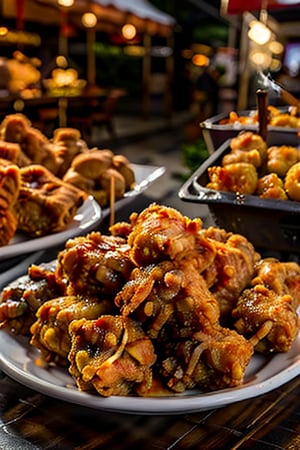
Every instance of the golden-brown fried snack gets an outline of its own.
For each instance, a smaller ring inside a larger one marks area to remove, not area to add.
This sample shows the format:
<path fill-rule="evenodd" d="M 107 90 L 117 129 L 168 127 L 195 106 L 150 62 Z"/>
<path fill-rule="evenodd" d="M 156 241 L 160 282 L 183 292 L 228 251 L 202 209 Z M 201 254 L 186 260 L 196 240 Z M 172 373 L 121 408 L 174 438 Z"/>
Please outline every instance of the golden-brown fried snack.
<path fill-rule="evenodd" d="M 0 159 L 0 210 L 4 210 L 13 206 L 16 202 L 19 195 L 20 184 L 21 182 L 20 169 L 16 165 L 5 159 Z"/>
<path fill-rule="evenodd" d="M 44 167 L 39 165 L 32 165 L 20 169 L 21 179 L 21 183 L 19 197 L 14 207 L 15 214 L 18 220 L 18 228 L 32 236 L 39 236 L 63 230 L 69 225 L 77 211 L 87 197 L 86 193 L 54 176 L 51 172 Z"/>
<path fill-rule="evenodd" d="M 291 200 L 300 201 L 300 162 L 294 164 L 288 171 L 285 178 L 284 187 L 286 191 L 288 196 Z"/>
<path fill-rule="evenodd" d="M 97 319 L 100 315 L 111 312 L 110 302 L 96 298 L 88 298 L 76 296 L 65 296 L 51 299 L 41 305 L 36 313 L 36 320 L 33 324 L 30 329 L 32 337 L 30 343 L 41 351 L 43 358 L 46 362 L 53 362 L 65 367 L 68 363 L 67 357 L 71 347 L 71 341 L 68 328 L 72 320 L 77 320 L 82 318 L 89 319 Z"/>
<path fill-rule="evenodd" d="M 206 187 L 214 190 L 231 192 L 243 194 L 253 194 L 256 190 L 258 178 L 258 174 L 253 164 L 243 162 L 230 164 L 223 167 L 219 166 L 212 166 L 208 168 L 208 175 L 210 180 Z"/>
<path fill-rule="evenodd" d="M 5 141 L 17 143 L 21 143 L 26 133 L 28 128 L 31 127 L 31 123 L 29 119 L 24 115 L 20 113 L 12 114 L 6 116 L 1 123 L 0 128 L 0 138 Z"/>
<path fill-rule="evenodd" d="M 135 175 L 133 170 L 128 159 L 123 155 L 114 155 L 113 158 L 113 167 L 124 177 L 125 181 L 125 191 L 130 190 L 134 188 L 135 180 Z"/>
<path fill-rule="evenodd" d="M 0 210 L 0 247 L 8 244 L 15 234 L 15 233 L 17 229 L 17 220 L 14 213 L 9 209 L 5 209 L 7 210 Z"/>
<path fill-rule="evenodd" d="M 300 151 L 296 148 L 292 146 L 283 145 L 281 146 L 272 146 L 268 148 L 267 153 L 268 158 L 267 161 L 267 169 L 269 173 L 276 173 L 279 177 L 283 178 L 291 167 L 300 160 Z"/>
<path fill-rule="evenodd" d="M 258 181 L 256 194 L 261 198 L 265 198 L 283 200 L 287 200 L 288 198 L 286 193 L 284 189 L 284 184 L 281 178 L 275 173 L 271 173 L 262 177 Z"/>
<path fill-rule="evenodd" d="M 129 318 L 118 316 L 103 315 L 97 320 L 78 320 L 71 323 L 69 330 L 72 341 L 72 347 L 69 354 L 70 366 L 69 371 L 74 378 L 80 390 L 95 390 L 101 395 L 107 397 L 111 395 L 126 395 L 134 392 L 137 387 L 140 393 L 149 389 L 152 383 L 152 367 L 156 360 L 156 356 L 152 342 L 145 334 L 138 323 Z"/>
<path fill-rule="evenodd" d="M 111 150 L 104 149 L 102 150 L 95 149 L 83 154 L 76 156 L 73 160 L 71 165 L 72 169 L 84 176 L 93 180 L 98 180 L 101 175 L 108 169 L 112 166 L 113 154 Z"/>
<path fill-rule="evenodd" d="M 120 199 L 124 196 L 126 189 L 125 179 L 124 179 L 123 175 L 113 168 L 109 168 L 101 174 L 99 178 L 99 183 L 103 190 L 108 193 L 109 197 L 113 189 L 114 190 L 113 194 L 115 199 Z"/>
<path fill-rule="evenodd" d="M 0 158 L 2 159 L 6 159 L 16 164 L 19 158 L 21 150 L 20 145 L 17 143 L 9 142 L 2 140 L 0 140 Z"/>
<path fill-rule="evenodd" d="M 57 176 L 62 178 L 71 165 L 72 161 L 77 155 L 88 151 L 87 145 L 85 141 L 81 139 L 81 134 L 79 130 L 72 128 L 65 127 L 67 128 L 59 128 L 55 129 L 53 136 L 53 150 L 59 159 L 60 161 L 60 166 L 57 172 Z"/>
<path fill-rule="evenodd" d="M 262 161 L 266 160 L 267 152 L 267 144 L 259 134 L 248 131 L 244 131 L 240 133 L 236 137 L 232 138 L 230 142 L 230 146 L 232 150 L 238 150 L 236 149 L 247 151 L 255 149 L 259 151 Z"/>
<path fill-rule="evenodd" d="M 0 328 L 7 328 L 14 334 L 28 336 L 30 333 L 30 327 L 36 320 L 36 312 L 41 305 L 48 300 L 64 293 L 64 284 L 55 278 L 56 261 L 51 262 L 38 265 L 33 265 L 28 268 L 27 274 L 12 282 L 3 289 L 0 295 Z"/>
<path fill-rule="evenodd" d="M 225 155 L 222 160 L 222 166 L 229 164 L 244 162 L 252 164 L 257 168 L 261 167 L 262 162 L 260 153 L 257 149 L 245 150 L 236 149 Z"/>

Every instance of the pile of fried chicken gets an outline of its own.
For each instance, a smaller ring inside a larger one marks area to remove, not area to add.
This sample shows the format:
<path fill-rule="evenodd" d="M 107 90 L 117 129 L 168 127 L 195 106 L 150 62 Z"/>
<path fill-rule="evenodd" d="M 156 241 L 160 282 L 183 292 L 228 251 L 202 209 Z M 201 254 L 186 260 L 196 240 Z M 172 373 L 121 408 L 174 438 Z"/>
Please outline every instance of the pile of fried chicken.
<path fill-rule="evenodd" d="M 135 177 L 133 169 L 125 156 L 115 154 L 109 149 L 88 148 L 87 143 L 82 139 L 79 130 L 71 128 L 59 128 L 54 131 L 53 138 L 49 139 L 35 127 L 31 123 L 23 114 L 12 114 L 6 116 L 0 124 L 0 200 L 0 246 L 8 244 L 17 231 L 24 232 L 30 236 L 36 237 L 64 230 L 72 221 L 78 209 L 90 194 L 103 207 L 108 205 L 111 198 L 117 200 L 123 197 L 125 192 L 134 187 Z"/>
<path fill-rule="evenodd" d="M 139 213 L 132 213 L 128 222 L 120 222 L 111 226 L 109 235 L 94 232 L 68 240 L 55 261 L 29 267 L 28 273 L 3 289 L 0 298 L 0 324 L 11 333 L 29 336 L 30 344 L 37 348 L 45 364 L 55 364 L 67 367 L 80 390 L 94 392 L 106 397 L 133 395 L 146 396 L 171 395 L 193 389 L 208 391 L 238 386 L 243 383 L 245 372 L 254 353 L 259 352 L 269 355 L 290 350 L 299 331 L 298 307 L 300 300 L 300 266 L 294 262 L 281 262 L 274 258 L 263 259 L 245 237 L 215 227 L 203 228 L 201 218 L 190 219 L 175 209 L 154 203 Z"/>
<path fill-rule="evenodd" d="M 243 194 L 254 195 L 264 199 L 271 199 L 300 201 L 300 150 L 295 147 L 287 145 L 281 145 L 268 147 L 266 143 L 259 134 L 248 131 L 243 131 L 237 136 L 231 139 L 229 146 L 229 152 L 222 156 L 221 165 L 215 165 L 208 167 L 208 175 L 209 181 L 205 187 L 216 190 Z"/>

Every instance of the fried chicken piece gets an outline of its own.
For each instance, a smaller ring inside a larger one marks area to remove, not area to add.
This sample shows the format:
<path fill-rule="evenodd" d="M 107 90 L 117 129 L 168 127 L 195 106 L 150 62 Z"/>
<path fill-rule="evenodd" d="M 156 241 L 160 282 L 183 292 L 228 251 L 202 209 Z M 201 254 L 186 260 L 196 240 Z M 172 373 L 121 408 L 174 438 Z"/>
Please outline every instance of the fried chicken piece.
<path fill-rule="evenodd" d="M 267 154 L 267 144 L 259 134 L 248 131 L 244 131 L 240 133 L 235 137 L 230 140 L 230 148 L 233 150 L 240 150 L 247 151 L 255 149 L 259 151 L 262 162 L 266 160 Z"/>
<path fill-rule="evenodd" d="M 22 114 L 15 114 L 7 115 L 0 125 L 0 137 L 5 141 L 20 144 L 21 152 L 17 161 L 19 166 L 25 167 L 23 166 L 30 164 L 41 164 L 53 173 L 55 174 L 59 168 L 60 162 L 57 158 L 55 153 L 53 150 L 52 145 L 47 137 L 41 133 L 38 129 L 34 128 L 28 118 Z"/>
<path fill-rule="evenodd" d="M 123 198 L 126 190 L 126 183 L 125 179 L 122 174 L 115 169 L 111 167 L 105 171 L 101 174 L 98 181 L 100 186 L 107 194 L 109 198 L 112 193 L 116 201 L 117 200 Z M 97 192 L 97 187 L 96 190 Z"/>
<path fill-rule="evenodd" d="M 16 202 L 18 198 L 20 189 L 21 181 L 21 176 L 19 168 L 16 165 L 5 159 L 0 158 L 0 210 L 11 209 Z"/>
<path fill-rule="evenodd" d="M 19 158 L 21 150 L 20 146 L 18 143 L 10 142 L 5 141 L 0 139 L 0 158 L 8 160 L 16 165 Z"/>
<path fill-rule="evenodd" d="M 2 289 L 0 296 L 0 328 L 8 328 L 13 334 L 29 335 L 29 329 L 36 319 L 35 314 L 39 307 L 46 301 L 63 293 L 64 287 L 55 277 L 56 262 L 44 264 L 40 264 L 39 266 L 33 265 L 28 269 L 28 273 L 14 281 Z"/>
<path fill-rule="evenodd" d="M 116 237 L 103 235 L 98 232 L 93 232 L 85 236 L 80 236 L 76 238 L 69 239 L 65 245 L 65 249 L 58 253 L 58 259 L 57 276 L 62 279 L 66 280 L 68 295 L 83 295 L 98 296 L 107 295 L 113 297 L 121 288 L 128 279 L 134 266 L 129 257 L 129 247 L 124 239 Z"/>
<path fill-rule="evenodd" d="M 300 323 L 298 318 L 297 309 L 300 303 L 300 266 L 294 262 L 281 262 L 275 258 L 267 258 L 259 261 L 256 266 L 251 283 L 251 287 L 242 292 L 236 306 L 232 312 L 232 316 L 235 321 L 235 327 L 242 334 L 251 338 L 257 351 L 264 352 L 271 352 L 273 351 L 284 352 L 289 350 L 299 330 Z"/>
<path fill-rule="evenodd" d="M 113 166 L 123 177 L 125 181 L 125 191 L 131 190 L 134 188 L 135 182 L 135 174 L 130 164 L 130 161 L 123 155 L 118 154 L 120 155 L 114 155 L 113 158 Z"/>
<path fill-rule="evenodd" d="M 110 226 L 109 230 L 112 236 L 121 237 L 127 240 L 129 235 L 132 231 L 133 229 L 132 224 L 131 224 L 127 222 L 124 221 L 115 223 L 111 226 Z"/>
<path fill-rule="evenodd" d="M 120 170 L 117 170 L 117 166 L 112 165 L 114 156 L 112 151 L 107 149 L 100 150 L 98 149 L 94 149 L 76 156 L 73 160 L 71 166 L 64 176 L 63 180 L 81 188 L 93 196 L 102 207 L 107 206 L 113 187 L 113 193 L 115 200 L 122 199 L 127 188 L 127 182 L 121 171 L 129 178 L 129 167 L 126 172 L 124 164 L 119 163 Z"/>
<path fill-rule="evenodd" d="M 156 356 L 152 342 L 144 333 L 138 323 L 127 317 L 104 315 L 96 320 L 80 320 L 72 322 L 69 330 L 72 342 L 72 346 L 69 355 L 70 366 L 69 371 L 74 378 L 80 390 L 94 390 L 104 397 L 115 395 L 119 396 L 134 393 L 136 388 L 140 394 L 148 390 L 152 382 L 152 367 L 156 360 Z"/>
<path fill-rule="evenodd" d="M 20 173 L 19 169 L 16 165 L 5 159 L 0 159 L 0 247 L 8 244 L 14 236 L 17 229 L 18 222 L 15 214 L 13 208 L 18 198 L 20 189 Z"/>
<path fill-rule="evenodd" d="M 71 165 L 72 169 L 80 174 L 85 177 L 94 180 L 98 180 L 101 175 L 108 169 L 112 166 L 113 158 L 113 152 L 108 149 L 98 150 L 100 149 L 94 149 L 79 155 L 74 158 Z"/>
<path fill-rule="evenodd" d="M 86 142 L 81 139 L 81 134 L 79 130 L 72 128 L 58 128 L 54 130 L 53 137 L 53 150 L 57 157 L 60 163 L 57 173 L 58 178 L 62 178 L 70 167 L 73 160 L 76 156 L 83 153 L 88 152 L 88 148 Z"/>
<path fill-rule="evenodd" d="M 161 206 L 157 204 L 152 204 L 139 214 L 135 213 L 131 214 L 130 219 L 132 230 L 128 237 L 128 243 L 131 248 L 131 259 L 138 265 L 144 266 L 167 259 L 179 259 L 188 253 L 189 251 L 194 249 L 197 233 L 202 225 L 201 219 L 189 219 L 173 208 Z"/>
<path fill-rule="evenodd" d="M 254 193 L 257 187 L 258 175 L 257 171 L 254 165 L 246 162 L 240 162 L 236 163 L 228 164 L 223 167 L 219 166 L 211 166 L 207 169 L 209 181 L 206 186 L 209 189 L 220 191 L 230 192 L 250 195 Z"/>
<path fill-rule="evenodd" d="M 284 188 L 288 195 L 289 199 L 296 201 L 300 201 L 300 162 L 298 162 L 292 166 L 288 171 L 284 182 Z"/>
<path fill-rule="evenodd" d="M 14 211 L 18 221 L 18 229 L 26 232 L 31 236 L 40 236 L 64 230 L 72 221 L 78 209 L 87 197 L 86 193 L 64 182 L 55 176 L 43 166 L 37 165 L 32 165 L 20 169 L 21 183 L 18 200 L 14 206 Z"/>
<path fill-rule="evenodd" d="M 269 123 L 271 126 L 284 127 L 299 128 L 300 124 L 300 122 L 299 118 L 292 115 L 288 113 L 282 113 L 272 118 Z"/>
<path fill-rule="evenodd" d="M 259 260 L 256 264 L 254 273 L 251 281 L 251 285 L 262 284 L 274 291 L 279 295 L 290 294 L 293 298 L 293 306 L 296 310 L 300 304 L 300 267 L 298 263 L 292 261 L 288 262 L 282 262 L 275 258 L 265 258 Z"/>
<path fill-rule="evenodd" d="M 267 153 L 268 158 L 267 161 L 267 169 L 269 173 L 273 173 L 277 174 L 280 178 L 284 178 L 289 169 L 300 160 L 300 151 L 296 148 L 292 146 L 283 145 L 281 146 L 272 146 L 268 148 Z"/>
<path fill-rule="evenodd" d="M 253 245 L 242 235 L 231 233 L 215 227 L 210 227 L 202 231 L 204 239 L 211 240 L 216 248 L 216 255 L 212 264 L 203 272 L 203 276 L 210 290 L 219 303 L 221 314 L 220 320 L 222 324 L 226 324 L 241 292 L 250 282 L 253 276 L 256 262 L 260 259 L 260 255 L 256 251 Z"/>
<path fill-rule="evenodd" d="M 261 166 L 262 162 L 261 156 L 258 150 L 256 149 L 246 150 L 240 149 L 236 149 L 225 155 L 222 159 L 222 166 L 228 165 L 229 164 L 233 164 L 242 162 L 249 163 L 255 166 L 255 168 L 259 168 Z"/>
<path fill-rule="evenodd" d="M 271 173 L 262 177 L 258 180 L 256 194 L 261 198 L 265 198 L 281 200 L 287 200 L 288 198 L 284 188 L 284 184 L 281 178 L 275 173 Z"/>
<path fill-rule="evenodd" d="M 6 209 L 4 210 L 0 210 L 0 247 L 9 244 L 16 232 L 18 223 L 15 215 L 10 209 Z"/>
<path fill-rule="evenodd" d="M 171 355 L 166 357 L 162 362 L 161 375 L 166 381 L 168 387 L 177 393 L 183 392 L 187 389 L 197 388 L 203 390 L 208 391 L 238 386 L 243 382 L 245 372 L 254 351 L 253 345 L 235 331 L 215 325 L 216 326 L 206 328 L 194 334 L 191 339 L 179 342 L 172 348 Z"/>
<path fill-rule="evenodd" d="M 3 120 L 0 125 L 0 138 L 5 141 L 16 143 L 20 144 L 24 137 L 26 133 L 28 128 L 31 127 L 31 123 L 29 119 L 24 115 L 20 113 L 12 114 L 7 115 Z"/>
<path fill-rule="evenodd" d="M 235 327 L 238 332 L 248 338 L 255 346 L 255 350 L 262 353 L 277 352 L 285 352 L 289 351 L 299 331 L 299 320 L 298 315 L 293 305 L 293 299 L 291 295 L 287 294 L 278 294 L 273 290 L 261 284 L 256 284 L 253 288 L 245 289 L 242 293 L 235 307 L 232 312 L 232 316 L 235 321 Z"/>
<path fill-rule="evenodd" d="M 123 316 L 130 316 L 141 323 L 146 334 L 153 339 L 164 339 L 164 336 L 179 339 L 190 337 L 196 331 L 200 330 L 208 324 L 213 324 L 218 321 L 220 313 L 218 303 L 209 291 L 203 278 L 199 273 L 197 269 L 185 261 L 179 264 L 169 261 L 166 261 L 133 270 L 131 278 L 115 297 L 115 302 Z"/>
<path fill-rule="evenodd" d="M 30 160 L 31 164 L 36 164 L 41 165 L 47 169 L 54 174 L 58 172 L 61 162 L 57 157 L 53 149 L 53 147 L 48 138 L 44 135 L 37 129 L 32 127 L 28 127 L 20 142 L 20 144 L 22 151 L 26 156 Z"/>
<path fill-rule="evenodd" d="M 71 341 L 68 329 L 72 320 L 77 320 L 82 318 L 89 319 L 96 319 L 103 314 L 111 313 L 111 303 L 103 298 L 100 302 L 98 298 L 90 298 L 75 296 L 63 296 L 50 299 L 42 304 L 38 309 L 36 313 L 36 320 L 30 328 L 31 336 L 30 344 L 37 348 L 41 351 L 42 359 L 48 363 L 53 362 L 61 366 L 68 366 L 68 356 L 71 346 Z"/>

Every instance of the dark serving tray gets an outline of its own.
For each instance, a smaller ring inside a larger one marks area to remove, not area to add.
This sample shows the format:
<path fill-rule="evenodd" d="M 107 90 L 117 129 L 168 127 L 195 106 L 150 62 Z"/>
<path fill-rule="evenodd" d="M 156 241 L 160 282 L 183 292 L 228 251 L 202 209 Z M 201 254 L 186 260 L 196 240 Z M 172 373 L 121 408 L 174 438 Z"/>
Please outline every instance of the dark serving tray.
<path fill-rule="evenodd" d="M 201 165 L 185 183 L 178 192 L 179 198 L 184 201 L 202 204 L 207 204 L 217 226 L 223 228 L 227 231 L 241 234 L 247 237 L 257 249 L 270 249 L 276 251 L 300 252 L 300 202 L 285 200 L 262 199 L 253 195 L 244 195 L 213 190 L 205 187 L 209 180 L 207 169 L 211 166 L 221 166 L 221 162 L 224 155 L 230 151 L 230 140 L 227 140 Z"/>
<path fill-rule="evenodd" d="M 239 123 L 233 124 L 219 124 L 220 120 L 228 118 L 229 114 L 227 113 L 222 113 L 205 120 L 199 124 L 206 144 L 210 154 L 221 146 L 226 140 L 234 137 L 244 130 L 256 132 L 258 131 L 258 124 L 243 124 Z M 299 144 L 299 139 L 297 134 L 299 130 L 299 128 L 272 126 L 268 125 L 268 133 L 267 137 L 268 145 L 278 145 L 277 142 L 283 142 L 287 145 L 296 146 Z M 255 110 L 246 110 L 244 111 L 239 111 L 238 116 L 248 116 L 255 113 Z M 289 111 L 289 107 L 280 107 L 279 109 L 282 113 L 286 113 Z"/>

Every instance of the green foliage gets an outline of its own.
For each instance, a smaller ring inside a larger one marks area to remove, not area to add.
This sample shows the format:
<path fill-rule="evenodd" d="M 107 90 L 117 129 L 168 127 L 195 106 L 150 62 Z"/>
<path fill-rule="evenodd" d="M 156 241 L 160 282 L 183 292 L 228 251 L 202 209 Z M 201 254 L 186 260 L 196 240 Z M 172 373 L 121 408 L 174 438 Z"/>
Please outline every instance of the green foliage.
<path fill-rule="evenodd" d="M 209 155 L 209 153 L 204 140 L 201 138 L 193 143 L 184 143 L 182 146 L 182 151 L 183 163 L 186 168 L 192 173 L 206 160 Z"/>

